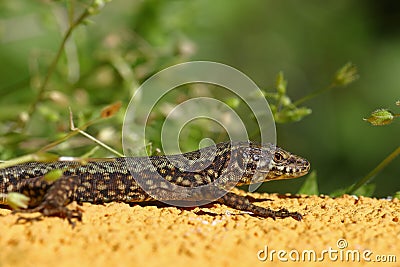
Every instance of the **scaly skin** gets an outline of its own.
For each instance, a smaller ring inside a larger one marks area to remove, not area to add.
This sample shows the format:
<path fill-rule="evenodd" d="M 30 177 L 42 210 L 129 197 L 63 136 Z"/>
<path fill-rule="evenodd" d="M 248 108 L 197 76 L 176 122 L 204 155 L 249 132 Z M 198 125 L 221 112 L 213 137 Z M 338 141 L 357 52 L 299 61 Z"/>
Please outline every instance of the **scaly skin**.
<path fill-rule="evenodd" d="M 308 161 L 273 145 L 269 144 L 262 146 L 249 142 L 228 142 L 187 153 L 169 156 L 133 157 L 106 159 L 89 159 L 84 162 L 78 161 L 31 162 L 17 165 L 0 170 L 0 204 L 7 204 L 4 196 L 11 192 L 18 192 L 30 197 L 29 208 L 22 212 L 40 212 L 45 216 L 55 216 L 66 218 L 71 222 L 73 218 L 81 220 L 81 212 L 77 210 L 71 210 L 65 207 L 73 201 L 79 202 L 100 203 L 116 201 L 128 203 L 158 200 L 163 201 L 176 201 L 185 200 L 194 201 L 205 200 L 216 201 L 238 210 L 249 211 L 258 216 L 265 217 L 279 218 L 292 217 L 297 220 L 301 220 L 302 216 L 296 212 L 290 212 L 285 209 L 275 211 L 254 205 L 246 198 L 227 191 L 234 186 L 266 181 L 297 178 L 308 173 L 310 166 Z M 54 181 L 47 181 L 44 176 L 52 170 L 62 170 L 62 175 Z M 176 190 L 177 185 L 180 190 Z"/>

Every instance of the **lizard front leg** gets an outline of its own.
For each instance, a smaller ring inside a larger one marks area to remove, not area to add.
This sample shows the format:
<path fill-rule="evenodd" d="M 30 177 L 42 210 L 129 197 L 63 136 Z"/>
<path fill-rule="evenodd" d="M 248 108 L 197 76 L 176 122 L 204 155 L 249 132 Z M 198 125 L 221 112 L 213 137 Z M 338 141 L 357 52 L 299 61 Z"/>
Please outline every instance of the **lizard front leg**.
<path fill-rule="evenodd" d="M 266 217 L 270 217 L 274 219 L 277 218 L 284 218 L 291 217 L 298 221 L 301 221 L 302 217 L 301 213 L 295 212 L 290 212 L 286 209 L 282 209 L 275 211 L 270 209 L 257 206 L 251 203 L 246 197 L 238 195 L 229 191 L 228 193 L 223 196 L 220 199 L 216 200 L 220 203 L 238 210 L 247 211 L 251 212 L 257 216 Z"/>

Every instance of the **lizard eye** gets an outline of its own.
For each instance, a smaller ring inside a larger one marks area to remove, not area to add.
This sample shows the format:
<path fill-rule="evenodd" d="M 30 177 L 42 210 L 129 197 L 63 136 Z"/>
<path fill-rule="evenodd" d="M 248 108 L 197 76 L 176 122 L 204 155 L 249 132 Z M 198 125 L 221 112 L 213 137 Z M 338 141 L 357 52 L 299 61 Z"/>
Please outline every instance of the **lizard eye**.
<path fill-rule="evenodd" d="M 274 161 L 279 162 L 285 159 L 285 156 L 280 152 L 276 152 L 274 156 Z"/>

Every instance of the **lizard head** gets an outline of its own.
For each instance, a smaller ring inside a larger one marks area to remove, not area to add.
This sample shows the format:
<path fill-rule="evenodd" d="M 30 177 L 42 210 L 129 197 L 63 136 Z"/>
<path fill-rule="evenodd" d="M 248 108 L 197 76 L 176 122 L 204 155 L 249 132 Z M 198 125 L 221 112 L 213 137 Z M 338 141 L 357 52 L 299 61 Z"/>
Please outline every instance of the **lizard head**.
<path fill-rule="evenodd" d="M 305 159 L 284 150 L 271 144 L 269 144 L 262 146 L 251 143 L 246 149 L 242 149 L 241 155 L 246 163 L 242 165 L 245 166 L 243 177 L 239 181 L 238 185 L 270 181 L 272 180 L 291 179 L 303 176 L 303 175 L 307 174 L 310 168 L 310 163 Z"/>
<path fill-rule="evenodd" d="M 310 163 L 305 159 L 299 156 L 295 155 L 280 148 L 277 146 L 274 152 L 274 156 L 269 164 L 268 173 L 266 179 L 269 180 L 290 179 L 300 177 L 308 173 L 310 169 Z"/>

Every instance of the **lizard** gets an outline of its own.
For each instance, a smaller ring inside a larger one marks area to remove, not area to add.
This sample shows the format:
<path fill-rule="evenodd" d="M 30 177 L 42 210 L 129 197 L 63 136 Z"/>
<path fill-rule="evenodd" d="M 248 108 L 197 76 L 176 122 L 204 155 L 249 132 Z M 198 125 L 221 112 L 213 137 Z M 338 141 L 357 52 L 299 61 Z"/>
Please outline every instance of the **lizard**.
<path fill-rule="evenodd" d="M 83 202 L 98 204 L 109 202 L 118 202 L 133 203 L 149 201 L 200 200 L 208 199 L 241 211 L 247 211 L 261 217 L 282 218 L 291 217 L 299 221 L 303 218 L 299 212 L 290 212 L 286 209 L 274 210 L 254 205 L 245 197 L 229 191 L 232 186 L 246 185 L 257 182 L 265 182 L 273 180 L 290 179 L 300 177 L 308 173 L 311 165 L 308 161 L 270 143 L 262 145 L 248 141 L 243 142 L 225 142 L 190 152 L 168 156 L 130 157 L 88 159 L 83 162 L 76 160 L 59 160 L 48 162 L 27 162 L 0 169 L 0 204 L 7 205 L 7 194 L 15 191 L 29 197 L 29 206 L 16 212 L 40 212 L 42 216 L 55 216 L 68 219 L 71 224 L 73 219 L 81 222 L 82 214 L 80 209 L 70 209 L 65 206 L 74 201 L 79 204 Z M 52 181 L 45 180 L 46 175 L 55 170 L 61 170 L 61 176 Z M 186 189 L 186 193 L 177 193 L 170 185 Z M 192 193 L 191 189 L 206 188 L 207 190 L 198 190 Z M 181 159 L 186 159 L 184 164 Z"/>

